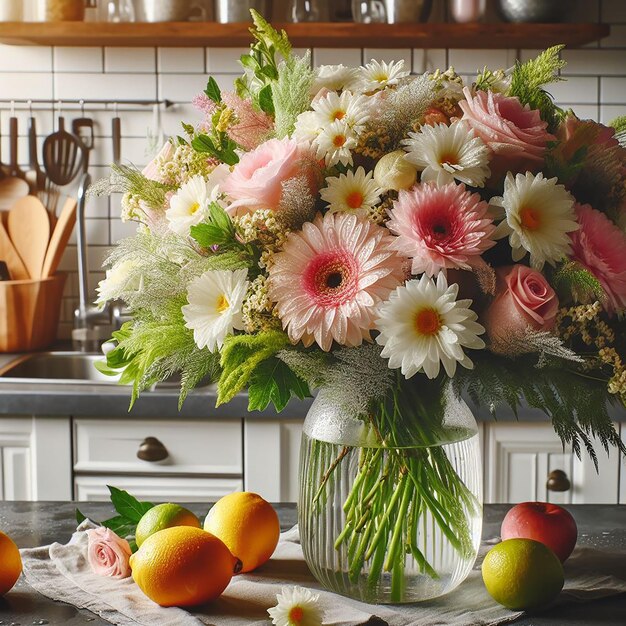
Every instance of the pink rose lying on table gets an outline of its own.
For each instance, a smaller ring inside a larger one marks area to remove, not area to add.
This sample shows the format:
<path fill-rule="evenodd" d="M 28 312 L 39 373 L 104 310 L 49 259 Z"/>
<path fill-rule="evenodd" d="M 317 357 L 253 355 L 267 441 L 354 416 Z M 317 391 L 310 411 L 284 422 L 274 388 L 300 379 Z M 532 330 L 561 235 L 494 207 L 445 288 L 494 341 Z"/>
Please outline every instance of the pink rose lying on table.
<path fill-rule="evenodd" d="M 463 93 L 467 99 L 458 103 L 464 114 L 462 118 L 474 131 L 475 135 L 481 138 L 494 154 L 490 164 L 492 175 L 491 180 L 497 180 L 509 171 L 516 173 L 528 171 L 537 172 L 544 163 L 544 158 L 547 142 L 555 140 L 554 136 L 547 132 L 547 123 L 542 121 L 539 111 L 522 106 L 518 98 L 505 96 L 499 93 L 479 91 L 473 98 L 469 89 L 465 86 Z"/>
<path fill-rule="evenodd" d="M 233 202 L 228 206 L 227 211 L 232 214 L 243 214 L 259 209 L 277 209 L 280 203 L 283 191 L 283 183 L 287 180 L 307 173 L 307 169 L 312 166 L 314 157 L 310 149 L 292 139 L 272 139 L 262 144 L 253 151 L 245 153 L 221 187 Z"/>
<path fill-rule="evenodd" d="M 109 529 L 104 527 L 87 530 L 88 542 L 88 551 L 87 558 L 93 572 L 99 575 L 115 578 L 125 578 L 131 575 L 129 560 L 132 552 L 129 543 Z"/>
<path fill-rule="evenodd" d="M 559 303 L 556 294 L 541 273 L 526 266 L 518 264 L 497 269 L 497 282 L 495 298 L 483 314 L 480 321 L 485 326 L 491 350 L 497 353 L 510 351 L 510 346 L 523 337 L 528 330 L 543 331 L 551 329 L 554 325 Z"/>

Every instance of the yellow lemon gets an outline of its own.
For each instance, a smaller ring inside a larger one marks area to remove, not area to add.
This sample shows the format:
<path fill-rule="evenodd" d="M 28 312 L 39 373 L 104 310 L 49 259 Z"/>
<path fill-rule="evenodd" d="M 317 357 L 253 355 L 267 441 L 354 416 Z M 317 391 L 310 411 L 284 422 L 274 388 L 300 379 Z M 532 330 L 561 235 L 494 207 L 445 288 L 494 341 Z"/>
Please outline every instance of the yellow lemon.
<path fill-rule="evenodd" d="M 557 556 L 542 543 L 530 539 L 514 538 L 502 542 L 493 547 L 486 555 L 482 565 L 483 579 L 488 592 L 497 602 L 512 610 L 530 610 L 540 608 L 550 603 L 560 592 L 564 583 L 564 575 L 562 565 Z"/>
<path fill-rule="evenodd" d="M 179 526 L 188 526 L 201 528 L 200 522 L 197 516 L 187 509 L 177 504 L 169 503 L 164 503 L 155 506 L 147 511 L 140 520 L 137 526 L 135 540 L 139 548 L 147 538 L 156 532 L 168 528 Z"/>
<path fill-rule="evenodd" d="M 224 542 L 233 555 L 242 561 L 242 572 L 248 572 L 255 569 L 267 561 L 274 551 L 278 542 L 280 531 L 280 526 L 277 514 L 273 507 L 259 495 L 251 492 L 236 492 L 223 497 L 215 503 L 208 513 L 204 523 L 204 529 L 218 537 Z"/>
<path fill-rule="evenodd" d="M 0 531 L 0 596 L 4 595 L 14 586 L 22 571 L 22 563 L 20 554 L 18 548 L 11 538 Z"/>
<path fill-rule="evenodd" d="M 214 600 L 224 591 L 236 570 L 240 567 L 240 563 L 229 551 L 222 541 L 213 535 L 201 529 L 188 526 L 178 526 L 158 531 L 146 539 L 136 553 L 131 556 L 130 563 L 133 578 L 145 595 L 161 606 L 194 606 Z"/>

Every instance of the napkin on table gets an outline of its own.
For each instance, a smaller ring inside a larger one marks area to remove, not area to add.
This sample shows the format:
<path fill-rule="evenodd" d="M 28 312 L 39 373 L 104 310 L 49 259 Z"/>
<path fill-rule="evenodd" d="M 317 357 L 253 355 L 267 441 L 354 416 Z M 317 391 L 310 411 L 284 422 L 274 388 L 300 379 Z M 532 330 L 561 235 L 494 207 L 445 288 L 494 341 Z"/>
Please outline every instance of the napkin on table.
<path fill-rule="evenodd" d="M 320 594 L 319 604 L 324 616 L 324 625 L 333 626 L 382 625 L 399 626 L 493 626 L 510 622 L 523 614 L 505 609 L 493 601 L 485 590 L 478 565 L 455 591 L 435 600 L 409 605 L 369 605 L 323 590 L 311 574 L 304 560 L 296 527 L 282 534 L 276 550 L 270 561 L 253 573 L 235 576 L 222 596 L 214 602 L 192 610 L 160 607 L 145 596 L 130 578 L 119 580 L 93 574 L 87 561 L 87 536 L 84 531 L 95 526 L 88 519 L 79 526 L 68 544 L 55 544 L 21 551 L 26 581 L 36 590 L 47 597 L 87 609 L 118 626 L 266 626 L 271 623 L 266 610 L 276 604 L 276 595 L 284 585 L 300 585 Z M 566 585 L 558 600 L 560 604 L 590 600 L 626 592 L 626 553 L 588 548 L 577 548 L 566 564 Z M 491 545 L 483 544 L 478 563 Z"/>

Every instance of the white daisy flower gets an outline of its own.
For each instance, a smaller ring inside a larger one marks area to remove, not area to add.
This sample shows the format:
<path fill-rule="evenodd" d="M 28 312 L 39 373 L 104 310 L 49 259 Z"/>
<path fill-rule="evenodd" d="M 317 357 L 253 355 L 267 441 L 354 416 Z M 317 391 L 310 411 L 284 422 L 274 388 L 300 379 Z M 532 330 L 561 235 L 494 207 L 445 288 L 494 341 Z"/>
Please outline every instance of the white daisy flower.
<path fill-rule="evenodd" d="M 194 341 L 200 349 L 207 347 L 212 352 L 221 348 L 227 335 L 232 333 L 234 329 L 243 330 L 241 308 L 248 288 L 247 269 L 240 269 L 235 271 L 224 271 L 220 270 L 208 271 L 193 280 L 188 286 L 187 295 L 188 304 L 182 307 L 186 327 L 194 331 Z"/>
<path fill-rule="evenodd" d="M 403 141 L 407 155 L 407 160 L 422 171 L 421 182 L 434 182 L 439 186 L 454 182 L 455 179 L 472 187 L 483 187 L 491 172 L 489 166 L 490 150 L 479 137 L 474 137 L 472 132 L 464 122 L 457 122 L 448 126 L 442 123 L 434 126 L 424 125 L 419 132 L 409 134 L 409 138 Z"/>
<path fill-rule="evenodd" d="M 322 622 L 322 612 L 317 605 L 319 598 L 319 594 L 312 593 L 309 589 L 297 586 L 292 587 L 282 587 L 281 592 L 277 594 L 277 605 L 267 610 L 275 626 L 321 626 Z"/>
<path fill-rule="evenodd" d="M 201 222 L 206 215 L 207 209 L 210 203 L 211 193 L 213 190 L 201 175 L 196 175 L 191 178 L 179 188 L 177 192 L 170 200 L 170 208 L 166 210 L 165 214 L 169 224 L 169 228 L 174 232 L 182 236 L 189 236 L 191 225 L 196 225 Z"/>
<path fill-rule="evenodd" d="M 329 203 L 330 212 L 344 211 L 349 212 L 365 212 L 377 204 L 380 198 L 381 190 L 373 179 L 373 172 L 366 173 L 363 167 L 358 167 L 355 173 L 351 169 L 345 174 L 341 174 L 337 177 L 326 177 L 327 186 L 320 191 L 321 198 Z"/>
<path fill-rule="evenodd" d="M 136 260 L 128 259 L 117 263 L 107 270 L 104 279 L 100 281 L 96 290 L 98 294 L 95 304 L 102 308 L 108 301 L 120 298 L 124 293 L 137 291 L 141 290 L 143 283 L 143 277 L 135 273 L 134 271 L 138 264 Z"/>
<path fill-rule="evenodd" d="M 469 308 L 471 300 L 457 300 L 458 284 L 448 285 L 444 273 L 440 272 L 436 281 L 423 274 L 419 280 L 408 281 L 404 286 L 397 287 L 388 300 L 382 304 L 376 325 L 381 334 L 375 339 L 383 348 L 381 356 L 389 359 L 388 366 L 393 369 L 400 368 L 404 377 L 409 378 L 418 372 L 423 372 L 431 379 L 437 377 L 442 363 L 448 376 L 453 377 L 458 363 L 468 369 L 473 369 L 473 364 L 462 348 L 483 349 L 486 343 L 477 336 L 485 332 L 485 328 L 476 322 L 477 314 Z"/>
<path fill-rule="evenodd" d="M 409 71 L 404 70 L 404 60 L 387 62 L 381 62 L 374 60 L 360 68 L 360 80 L 359 87 L 362 92 L 370 92 L 382 89 L 388 86 L 395 85 L 403 78 L 409 75 Z"/>
<path fill-rule="evenodd" d="M 362 95 L 354 95 L 349 91 L 345 91 L 340 95 L 335 92 L 330 92 L 312 103 L 312 108 L 316 114 L 317 119 L 320 127 L 323 128 L 337 120 L 342 120 L 352 129 L 358 133 L 369 119 L 369 97 Z"/>
<path fill-rule="evenodd" d="M 306 111 L 298 115 L 295 122 L 294 131 L 292 136 L 300 142 L 305 142 L 310 143 L 314 141 L 322 131 L 318 114 L 314 111 Z"/>
<path fill-rule="evenodd" d="M 319 90 L 325 88 L 334 91 L 338 91 L 351 86 L 354 82 L 357 76 L 357 69 L 338 64 L 339 65 L 322 65 L 315 70 L 315 76 L 312 88 L 312 95 L 318 94 Z"/>
<path fill-rule="evenodd" d="M 531 267 L 540 271 L 546 262 L 553 265 L 571 253 L 571 240 L 568 233 L 578 230 L 574 206 L 574 199 L 564 186 L 557 184 L 557 178 L 545 179 L 542 173 L 535 175 L 531 173 L 512 175 L 509 171 L 504 182 L 504 193 L 502 197 L 493 197 L 490 202 L 493 206 L 505 208 L 506 217 L 498 226 L 494 234 L 497 239 L 508 235 L 514 261 L 518 263 L 529 251 Z"/>
<path fill-rule="evenodd" d="M 327 167 L 340 163 L 344 165 L 352 165 L 352 155 L 351 150 L 357 146 L 357 142 L 355 134 L 343 120 L 337 120 L 323 129 L 314 142 L 317 148 L 317 159 L 325 159 Z"/>

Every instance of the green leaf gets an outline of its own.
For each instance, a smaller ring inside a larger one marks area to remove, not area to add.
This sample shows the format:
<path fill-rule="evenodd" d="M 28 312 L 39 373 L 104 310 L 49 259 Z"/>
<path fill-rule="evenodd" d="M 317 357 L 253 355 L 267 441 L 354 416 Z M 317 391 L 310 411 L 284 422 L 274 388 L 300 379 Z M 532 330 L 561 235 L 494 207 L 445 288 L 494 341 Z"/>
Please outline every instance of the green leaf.
<path fill-rule="evenodd" d="M 231 241 L 232 237 L 222 229 L 212 224 L 203 223 L 201 224 L 192 226 L 190 230 L 191 237 L 201 246 L 208 249 L 216 245 L 222 245 Z"/>
<path fill-rule="evenodd" d="M 133 522 L 138 523 L 142 516 L 149 510 L 154 507 L 154 504 L 147 502 L 141 502 L 125 491 L 109 485 L 107 485 L 111 496 L 111 501 L 117 512 L 122 516 Z"/>
<path fill-rule="evenodd" d="M 270 85 L 266 85 L 259 93 L 259 105 L 262 111 L 271 115 L 275 113 L 272 94 L 272 90 Z"/>
<path fill-rule="evenodd" d="M 191 143 L 193 149 L 198 152 L 203 153 L 208 153 L 214 156 L 218 157 L 218 149 L 213 142 L 210 137 L 205 134 L 201 134 L 194 138 Z"/>
<path fill-rule="evenodd" d="M 302 399 L 311 395 L 307 384 L 302 380 L 282 361 L 275 357 L 271 357 L 259 365 L 252 376 L 248 388 L 249 399 L 248 410 L 264 410 L 271 401 L 278 412 L 283 410 L 292 396 Z"/>
<path fill-rule="evenodd" d="M 258 74 L 262 77 L 270 78 L 268 79 L 272 80 L 277 80 L 279 75 L 277 70 L 274 66 L 270 65 L 265 65 L 258 70 Z"/>
<path fill-rule="evenodd" d="M 75 510 L 75 515 L 77 523 L 77 524 L 81 524 L 87 518 L 77 507 Z"/>
<path fill-rule="evenodd" d="M 231 147 L 225 150 L 218 152 L 218 158 L 224 163 L 230 166 L 236 165 L 239 161 L 239 157 Z"/>
<path fill-rule="evenodd" d="M 234 232 L 234 227 L 230 217 L 223 207 L 216 202 L 212 202 L 209 206 L 209 215 L 211 220 L 214 225 L 223 230 L 226 231 Z"/>
<path fill-rule="evenodd" d="M 193 136 L 195 133 L 195 129 L 193 125 L 185 123 L 186 122 L 181 122 L 183 129 L 188 135 Z"/>
<path fill-rule="evenodd" d="M 126 538 L 135 535 L 137 523 L 130 520 L 124 516 L 118 516 L 102 521 L 101 525 L 109 529 L 122 538 Z"/>
<path fill-rule="evenodd" d="M 246 54 L 241 56 L 239 61 L 241 65 L 245 68 L 250 69 L 254 71 L 258 68 L 258 63 L 250 54 Z"/>
<path fill-rule="evenodd" d="M 221 91 L 217 83 L 213 77 L 210 77 L 208 81 L 207 86 L 204 92 L 210 99 L 219 104 L 222 100 L 221 95 Z"/>

